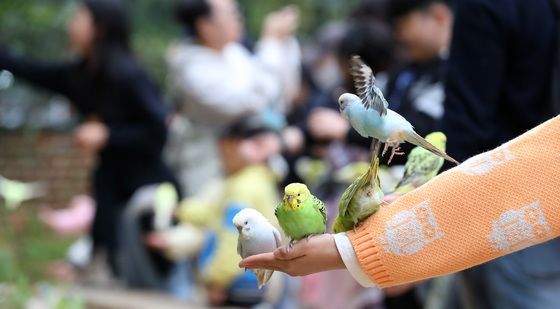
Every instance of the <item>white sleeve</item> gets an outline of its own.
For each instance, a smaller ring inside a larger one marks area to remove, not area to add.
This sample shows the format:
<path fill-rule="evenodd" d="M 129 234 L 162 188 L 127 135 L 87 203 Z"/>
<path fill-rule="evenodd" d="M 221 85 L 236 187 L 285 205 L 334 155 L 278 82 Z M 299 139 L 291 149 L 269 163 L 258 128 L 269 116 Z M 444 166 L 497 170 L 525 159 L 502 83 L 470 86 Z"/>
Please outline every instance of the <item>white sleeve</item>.
<path fill-rule="evenodd" d="M 296 95 L 299 89 L 301 77 L 301 64 L 302 60 L 301 53 L 301 49 L 299 43 L 295 37 L 291 37 L 282 41 L 276 39 L 268 38 L 259 41 L 256 48 L 256 55 L 265 68 L 274 73 L 282 84 L 284 98 L 286 102 L 291 102 Z"/>
<path fill-rule="evenodd" d="M 183 89 L 190 96 L 194 98 L 193 102 L 205 107 L 208 118 L 215 114 L 216 117 L 235 118 L 248 114 L 257 113 L 263 110 L 276 95 L 278 91 L 275 87 L 274 82 L 267 78 L 264 74 L 254 79 L 255 83 L 249 83 L 244 87 L 239 87 L 239 84 L 233 84 L 229 79 L 230 74 L 224 74 L 224 68 L 219 66 L 207 63 L 196 64 L 184 71 L 181 82 Z"/>
<path fill-rule="evenodd" d="M 363 287 L 375 287 L 376 285 L 368 276 L 362 269 L 360 265 L 357 257 L 350 241 L 346 234 L 347 233 L 337 233 L 339 234 L 334 234 L 334 238 L 336 246 L 343 261 L 347 269 L 355 280 Z"/>

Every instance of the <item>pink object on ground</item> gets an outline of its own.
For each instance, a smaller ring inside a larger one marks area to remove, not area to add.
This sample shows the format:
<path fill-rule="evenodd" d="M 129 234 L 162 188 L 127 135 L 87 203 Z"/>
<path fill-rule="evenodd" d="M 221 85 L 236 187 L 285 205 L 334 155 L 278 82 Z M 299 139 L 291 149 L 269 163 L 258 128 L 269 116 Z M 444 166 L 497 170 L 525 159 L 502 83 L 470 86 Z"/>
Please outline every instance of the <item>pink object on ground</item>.
<path fill-rule="evenodd" d="M 95 212 L 95 203 L 91 197 L 82 195 L 73 198 L 70 203 L 69 207 L 61 209 L 46 208 L 41 210 L 39 214 L 41 221 L 57 233 L 63 235 L 79 235 L 87 233 L 92 223 Z"/>

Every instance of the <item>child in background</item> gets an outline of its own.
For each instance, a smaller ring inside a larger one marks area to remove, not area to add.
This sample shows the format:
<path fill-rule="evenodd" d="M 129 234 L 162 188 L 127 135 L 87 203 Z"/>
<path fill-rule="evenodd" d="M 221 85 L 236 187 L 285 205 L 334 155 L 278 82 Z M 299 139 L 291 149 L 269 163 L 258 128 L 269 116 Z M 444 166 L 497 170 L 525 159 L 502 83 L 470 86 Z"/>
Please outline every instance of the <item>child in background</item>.
<path fill-rule="evenodd" d="M 184 200 L 179 209 L 179 218 L 182 224 L 187 224 L 205 231 L 206 241 L 199 258 L 200 277 L 205 287 L 210 305 L 249 305 L 261 302 L 264 292 L 257 289 L 256 277 L 250 272 L 245 272 L 237 267 L 241 259 L 237 252 L 237 231 L 231 221 L 236 212 L 245 207 L 251 207 L 262 213 L 271 222 L 277 226 L 274 210 L 279 201 L 276 176 L 265 163 L 269 156 L 277 151 L 280 145 L 270 144 L 269 134 L 274 134 L 249 121 L 243 120 L 226 129 L 220 138 L 219 147 L 226 173 L 226 179 L 219 183 L 212 183 L 196 196 Z M 161 234 L 160 248 L 167 250 L 174 245 L 165 234 Z"/>

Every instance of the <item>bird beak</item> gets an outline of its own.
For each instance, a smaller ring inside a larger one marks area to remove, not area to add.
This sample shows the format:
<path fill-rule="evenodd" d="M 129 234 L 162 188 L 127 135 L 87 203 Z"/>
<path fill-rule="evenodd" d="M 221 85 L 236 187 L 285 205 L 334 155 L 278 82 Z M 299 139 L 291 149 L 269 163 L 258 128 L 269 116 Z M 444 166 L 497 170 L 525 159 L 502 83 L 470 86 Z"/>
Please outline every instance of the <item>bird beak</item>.
<path fill-rule="evenodd" d="M 294 196 L 290 195 L 288 195 L 288 202 L 291 203 L 292 203 L 293 199 L 294 201 Z"/>
<path fill-rule="evenodd" d="M 242 232 L 242 227 L 237 225 L 236 224 L 236 228 L 241 235 Z"/>

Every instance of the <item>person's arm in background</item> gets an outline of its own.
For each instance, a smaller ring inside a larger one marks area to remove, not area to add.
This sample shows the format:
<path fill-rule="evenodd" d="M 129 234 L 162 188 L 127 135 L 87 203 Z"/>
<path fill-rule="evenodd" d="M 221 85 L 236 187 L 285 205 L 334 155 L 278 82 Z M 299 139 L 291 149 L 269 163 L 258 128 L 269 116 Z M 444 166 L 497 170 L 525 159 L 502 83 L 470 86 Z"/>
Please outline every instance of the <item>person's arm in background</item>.
<path fill-rule="evenodd" d="M 345 234 L 325 235 L 311 238 L 309 242 L 299 242 L 289 254 L 280 249 L 273 253 L 257 255 L 246 259 L 240 263 L 240 267 L 267 268 L 283 271 L 291 275 L 304 275 L 316 272 L 346 267 L 361 284 L 368 286 L 388 287 L 456 272 L 485 262 L 524 248 L 544 242 L 560 235 L 560 213 L 558 203 L 560 195 L 557 185 L 560 173 L 560 116 L 550 120 L 515 139 L 493 150 L 473 157 L 456 167 L 441 174 L 423 186 L 407 194 L 388 206 L 383 207 L 354 231 Z"/>
<path fill-rule="evenodd" d="M 457 1 L 455 9 L 455 17 L 452 39 L 447 67 L 445 86 L 446 97 L 444 107 L 444 115 L 440 124 L 440 129 L 448 136 L 447 153 L 461 161 L 473 155 L 494 147 L 499 134 L 496 123 L 497 111 L 502 94 L 504 78 L 506 71 L 508 30 L 505 21 L 510 12 L 502 7 L 500 1 Z M 510 5 L 504 7 L 510 10 Z"/>
<path fill-rule="evenodd" d="M 292 102 L 300 86 L 301 80 L 301 53 L 299 43 L 293 34 L 297 30 L 299 23 L 299 10 L 294 6 L 288 6 L 278 11 L 270 14 L 264 20 L 262 38 L 257 42 L 256 51 L 256 56 L 265 69 L 270 70 L 278 79 L 281 83 L 284 97 L 282 101 L 287 103 Z M 290 106 L 285 106 L 282 110 L 289 110 Z"/>
<path fill-rule="evenodd" d="M 68 96 L 70 91 L 68 83 L 68 74 L 70 74 L 73 64 L 68 62 L 52 63 L 43 63 L 24 56 L 16 55 L 14 53 L 10 52 L 0 45 L 0 70 L 5 70 L 9 71 L 16 76 L 36 85 L 61 94 Z"/>

